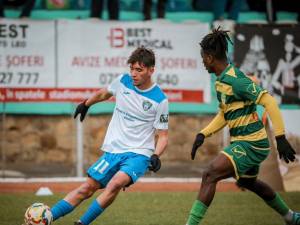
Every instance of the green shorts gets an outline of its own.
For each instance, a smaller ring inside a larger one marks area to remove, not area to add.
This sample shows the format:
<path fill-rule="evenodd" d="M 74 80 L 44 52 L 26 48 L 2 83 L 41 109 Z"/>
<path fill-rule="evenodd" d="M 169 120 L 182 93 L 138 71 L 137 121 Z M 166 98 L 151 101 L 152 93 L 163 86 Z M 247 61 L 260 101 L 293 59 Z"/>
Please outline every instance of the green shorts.
<path fill-rule="evenodd" d="M 229 158 L 233 165 L 235 172 L 236 179 L 243 178 L 250 178 L 257 177 L 259 170 L 260 165 L 262 161 L 266 159 L 270 151 L 270 148 L 268 142 L 263 146 L 259 145 L 254 145 L 253 143 L 244 141 L 235 141 L 237 142 L 232 142 L 229 146 L 225 148 L 222 152 L 224 154 Z"/>

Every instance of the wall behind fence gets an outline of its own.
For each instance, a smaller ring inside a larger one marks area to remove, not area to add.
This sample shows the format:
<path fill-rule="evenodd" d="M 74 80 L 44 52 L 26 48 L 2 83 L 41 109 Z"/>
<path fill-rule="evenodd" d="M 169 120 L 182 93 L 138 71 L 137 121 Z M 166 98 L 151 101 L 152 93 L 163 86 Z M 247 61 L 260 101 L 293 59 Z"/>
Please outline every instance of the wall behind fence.
<path fill-rule="evenodd" d="M 3 150 L 1 156 L 6 161 L 1 161 L 2 169 L 17 171 L 26 176 L 70 176 L 75 175 L 75 167 L 76 157 L 75 153 L 76 139 L 76 129 L 75 120 L 70 116 L 51 116 L 33 115 L 29 116 L 23 115 L 6 115 L 5 122 L 1 124 L 3 128 L 0 143 L 3 143 Z M 181 170 L 172 172 L 180 176 L 180 172 L 185 170 L 185 163 L 191 165 L 202 167 L 206 165 L 209 160 L 214 157 L 221 148 L 223 140 L 221 132 L 210 138 L 208 138 L 203 148 L 199 153 L 197 160 L 191 162 L 190 157 L 190 151 L 196 133 L 212 119 L 212 116 L 195 116 L 173 115 L 170 118 L 170 128 L 169 132 L 170 138 L 168 149 L 162 158 L 163 163 L 170 164 L 184 163 L 178 167 Z M 83 123 L 84 135 L 84 163 L 86 169 L 89 166 L 98 158 L 101 153 L 99 149 L 102 143 L 111 115 L 100 115 L 96 116 L 88 116 Z"/>

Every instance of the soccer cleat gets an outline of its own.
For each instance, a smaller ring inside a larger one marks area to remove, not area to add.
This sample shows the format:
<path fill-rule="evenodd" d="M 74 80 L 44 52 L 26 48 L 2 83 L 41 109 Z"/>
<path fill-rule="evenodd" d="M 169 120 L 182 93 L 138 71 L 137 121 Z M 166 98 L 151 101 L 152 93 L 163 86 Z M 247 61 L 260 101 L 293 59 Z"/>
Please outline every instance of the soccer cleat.
<path fill-rule="evenodd" d="M 286 225 L 300 225 L 300 213 L 296 212 L 293 212 L 293 214 L 292 221 L 286 223 Z"/>
<path fill-rule="evenodd" d="M 80 220 L 76 222 L 74 222 L 74 225 L 83 225 L 83 224 Z"/>

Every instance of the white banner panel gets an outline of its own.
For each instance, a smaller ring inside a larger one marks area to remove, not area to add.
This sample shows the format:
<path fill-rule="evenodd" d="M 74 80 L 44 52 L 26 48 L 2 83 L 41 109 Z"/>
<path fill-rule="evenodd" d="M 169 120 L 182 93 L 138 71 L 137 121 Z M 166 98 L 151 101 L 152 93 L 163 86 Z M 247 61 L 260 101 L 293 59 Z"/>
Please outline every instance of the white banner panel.
<path fill-rule="evenodd" d="M 299 121 L 300 114 L 300 110 L 281 110 L 282 115 L 284 119 L 284 121 L 286 132 L 289 135 L 297 136 L 299 139 L 300 141 L 300 119 Z"/>
<path fill-rule="evenodd" d="M 55 25 L 54 21 L 38 21 L 16 20 L 10 20 L 2 19 L 0 22 L 0 87 L 15 87 L 19 88 L 30 87 L 55 87 L 55 63 L 54 59 L 55 45 Z"/>
<path fill-rule="evenodd" d="M 180 24 L 152 22 L 102 22 L 73 20 L 75 21 L 59 21 L 58 24 L 58 88 L 97 88 L 106 86 L 116 77 L 120 74 L 130 70 L 126 62 L 132 51 L 137 47 L 143 45 L 154 50 L 156 55 L 156 71 L 153 78 L 167 93 L 170 101 L 185 102 L 210 102 L 210 77 L 203 66 L 200 54 L 200 48 L 198 44 L 202 37 L 208 33 L 209 29 L 209 24 Z"/>

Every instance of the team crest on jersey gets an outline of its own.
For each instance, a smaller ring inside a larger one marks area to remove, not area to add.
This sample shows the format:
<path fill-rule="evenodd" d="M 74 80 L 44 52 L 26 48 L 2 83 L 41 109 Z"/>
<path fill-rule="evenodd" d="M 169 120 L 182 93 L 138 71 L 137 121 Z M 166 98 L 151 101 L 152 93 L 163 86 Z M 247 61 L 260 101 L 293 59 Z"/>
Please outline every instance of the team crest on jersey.
<path fill-rule="evenodd" d="M 144 100 L 143 103 L 143 107 L 144 111 L 147 111 L 152 107 L 152 103 L 146 100 Z"/>

